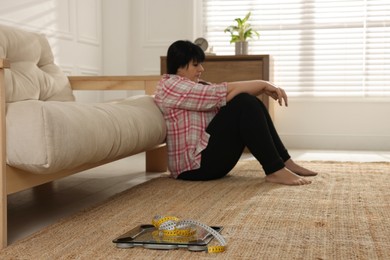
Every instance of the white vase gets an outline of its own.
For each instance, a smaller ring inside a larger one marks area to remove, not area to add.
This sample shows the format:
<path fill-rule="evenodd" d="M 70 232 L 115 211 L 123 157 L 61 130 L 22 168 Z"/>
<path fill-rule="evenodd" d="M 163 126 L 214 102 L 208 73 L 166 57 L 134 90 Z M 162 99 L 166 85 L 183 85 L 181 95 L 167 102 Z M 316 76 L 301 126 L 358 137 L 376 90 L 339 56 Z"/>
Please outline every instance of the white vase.
<path fill-rule="evenodd" d="M 248 42 L 246 41 L 243 41 L 239 42 L 235 42 L 235 54 L 238 55 L 247 55 L 248 53 Z"/>

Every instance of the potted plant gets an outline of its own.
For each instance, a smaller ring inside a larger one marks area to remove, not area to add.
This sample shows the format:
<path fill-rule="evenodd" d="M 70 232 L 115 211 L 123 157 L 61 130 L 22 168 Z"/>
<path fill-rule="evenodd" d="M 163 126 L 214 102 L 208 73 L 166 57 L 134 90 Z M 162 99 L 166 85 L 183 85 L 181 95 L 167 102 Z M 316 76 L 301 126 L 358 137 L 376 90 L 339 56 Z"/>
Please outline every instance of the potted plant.
<path fill-rule="evenodd" d="M 259 37 L 259 33 L 251 28 L 251 26 L 248 22 L 249 18 L 250 18 L 251 12 L 247 12 L 249 13 L 242 19 L 240 18 L 236 18 L 237 25 L 232 25 L 228 27 L 224 30 L 225 33 L 228 32 L 231 34 L 231 38 L 230 43 L 235 43 L 235 51 L 236 55 L 244 55 L 248 54 L 248 44 L 247 39 L 252 38 L 255 36 Z"/>

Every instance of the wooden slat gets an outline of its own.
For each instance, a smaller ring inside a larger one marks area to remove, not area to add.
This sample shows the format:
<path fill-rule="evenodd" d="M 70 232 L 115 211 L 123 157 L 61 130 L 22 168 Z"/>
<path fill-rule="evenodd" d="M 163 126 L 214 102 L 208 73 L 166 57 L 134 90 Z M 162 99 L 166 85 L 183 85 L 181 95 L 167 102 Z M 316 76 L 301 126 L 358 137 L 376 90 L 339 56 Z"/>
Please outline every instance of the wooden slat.
<path fill-rule="evenodd" d="M 157 75 L 152 75 L 150 76 L 69 76 L 70 83 L 73 90 L 144 90 L 152 85 L 156 86 L 161 76 Z"/>
<path fill-rule="evenodd" d="M 164 159 L 164 151 L 165 143 L 157 145 L 148 149 L 144 149 L 139 151 L 135 151 L 127 155 L 108 160 L 104 160 L 96 163 L 91 163 L 79 166 L 73 169 L 69 169 L 54 173 L 46 174 L 36 174 L 12 167 L 6 165 L 7 186 L 6 188 L 7 194 L 11 194 L 17 192 L 62 178 L 70 175 L 90 169 L 109 163 L 140 153 L 145 152 L 150 155 L 146 156 L 150 159 L 146 163 L 146 167 L 149 171 L 154 172 L 161 172 L 166 171 L 167 167 L 166 163 L 159 157 L 154 157 L 155 153 L 158 151 L 163 154 L 161 155 Z"/>
<path fill-rule="evenodd" d="M 93 163 L 85 165 L 80 166 L 76 168 L 48 174 L 36 174 L 12 167 L 8 165 L 6 167 L 7 185 L 6 189 L 8 195 L 30 188 L 40 185 L 72 175 L 79 172 L 100 166 L 110 162 L 116 161 L 114 160 L 108 160 L 97 163 Z M 125 157 L 123 157 L 116 159 L 121 159 Z"/>

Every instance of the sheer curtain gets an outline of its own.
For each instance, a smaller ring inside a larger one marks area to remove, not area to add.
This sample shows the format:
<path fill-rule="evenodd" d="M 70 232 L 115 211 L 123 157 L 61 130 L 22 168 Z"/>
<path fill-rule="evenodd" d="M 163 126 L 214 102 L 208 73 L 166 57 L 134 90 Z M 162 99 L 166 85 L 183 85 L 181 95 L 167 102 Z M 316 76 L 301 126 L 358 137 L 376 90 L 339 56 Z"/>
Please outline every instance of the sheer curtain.
<path fill-rule="evenodd" d="M 290 96 L 352 97 L 390 97 L 390 0 L 276 0 L 272 1 L 246 0 L 239 1 L 229 0 L 203 0 L 203 32 L 216 54 L 221 55 L 234 55 L 234 44 L 230 44 L 230 35 L 223 32 L 226 27 L 234 23 L 234 19 L 238 17 L 243 18 L 248 11 L 252 12 L 250 20 L 252 27 L 260 33 L 260 39 L 249 40 L 249 54 L 270 54 L 272 61 L 271 73 L 273 77 L 273 81 L 287 90 Z"/>

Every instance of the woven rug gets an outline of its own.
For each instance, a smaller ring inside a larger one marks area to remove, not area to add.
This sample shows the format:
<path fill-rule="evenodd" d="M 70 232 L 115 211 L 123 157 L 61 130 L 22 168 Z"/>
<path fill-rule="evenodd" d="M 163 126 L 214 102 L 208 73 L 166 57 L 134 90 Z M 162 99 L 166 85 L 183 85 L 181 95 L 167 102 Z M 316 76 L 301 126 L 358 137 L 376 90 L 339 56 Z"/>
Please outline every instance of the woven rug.
<path fill-rule="evenodd" d="M 123 192 L 103 203 L 57 223 L 11 245 L 0 252 L 0 259 L 210 259 L 390 259 L 390 190 L 389 185 L 390 163 L 371 163 L 301 162 L 301 164 L 319 172 L 318 176 L 312 177 L 313 183 L 309 185 L 292 187 L 264 182 L 264 175 L 259 164 L 255 161 L 241 161 L 227 177 L 219 180 L 204 182 L 191 182 L 175 180 L 165 177 L 157 178 Z M 139 224 L 149 224 L 155 214 L 176 216 L 182 219 L 194 219 L 210 225 L 220 225 L 224 227 L 222 233 L 227 241 L 227 251 L 217 254 L 209 254 L 205 252 L 190 252 L 185 249 L 169 250 L 154 250 L 141 248 L 119 249 L 112 243 L 113 239 Z"/>

